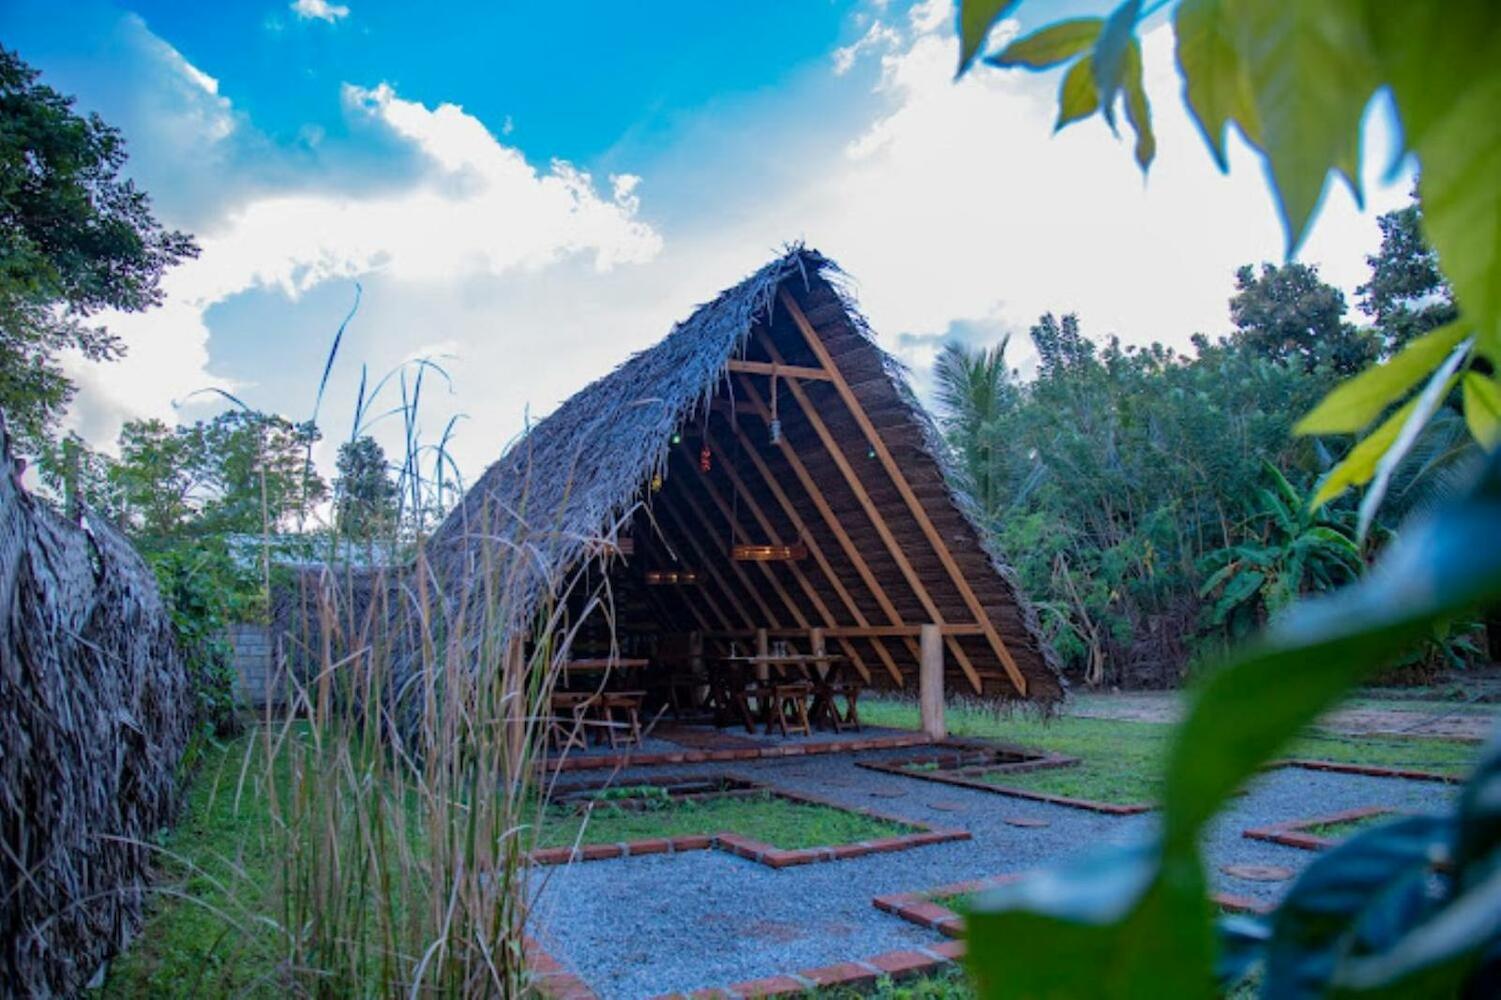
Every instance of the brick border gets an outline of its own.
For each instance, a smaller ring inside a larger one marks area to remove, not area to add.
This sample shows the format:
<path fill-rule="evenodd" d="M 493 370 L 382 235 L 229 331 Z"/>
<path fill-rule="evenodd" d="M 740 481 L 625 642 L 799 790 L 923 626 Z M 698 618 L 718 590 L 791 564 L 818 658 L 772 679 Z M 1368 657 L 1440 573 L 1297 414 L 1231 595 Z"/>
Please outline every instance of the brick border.
<path fill-rule="evenodd" d="M 1457 785 L 1466 781 L 1463 776 L 1418 769 L 1398 768 L 1301 758 L 1286 758 L 1271 761 L 1262 766 L 1263 770 L 1294 768 L 1416 781 L 1429 781 Z"/>
<path fill-rule="evenodd" d="M 961 959 L 964 953 L 964 942 L 946 941 L 932 946 L 893 950 L 858 960 L 851 960 L 791 973 L 780 973 L 719 988 L 699 989 L 686 994 L 681 992 L 663 994 L 655 1000 L 749 1000 L 756 998 L 802 996 L 812 989 L 831 986 L 868 987 L 882 978 L 897 980 L 930 973 Z"/>
<path fill-rule="evenodd" d="M 1034 751 L 1016 745 L 975 743 L 948 741 L 943 744 L 972 750 L 987 749 L 1009 749 L 1040 754 L 1039 759 L 1007 765 L 974 765 L 957 772 L 907 770 L 904 765 L 929 762 L 932 757 L 916 756 L 886 761 L 856 761 L 859 767 L 903 777 L 931 781 L 981 791 L 1118 816 L 1135 815 L 1157 809 L 1156 803 L 1134 803 L 1120 804 L 1054 794 L 987 782 L 970 776 L 977 771 L 1016 773 L 1078 765 L 1080 758 L 1044 751 Z M 957 752 L 948 759 L 962 759 Z"/>
<path fill-rule="evenodd" d="M 1340 843 L 1336 839 L 1320 836 L 1305 831 L 1311 827 L 1355 820 L 1378 815 L 1396 814 L 1399 810 L 1386 806 L 1365 806 L 1326 815 L 1297 819 L 1243 830 L 1243 837 L 1251 839 L 1260 840 L 1309 851 L 1320 851 Z"/>
<path fill-rule="evenodd" d="M 580 977 L 563 966 L 558 960 L 541 948 L 540 944 L 531 936 L 523 936 L 523 952 L 531 982 L 539 995 L 550 1000 L 598 1000 L 597 995 Z"/>
<path fill-rule="evenodd" d="M 812 794 L 764 785 L 738 775 L 723 775 L 750 784 L 754 789 L 788 801 L 831 808 L 912 829 L 916 832 L 837 845 L 826 845 L 788 850 L 729 831 L 717 833 L 612 843 L 536 849 L 527 856 L 531 864 L 556 865 L 579 861 L 605 860 L 633 856 L 716 849 L 777 869 L 813 863 L 844 860 L 873 854 L 900 851 L 927 845 L 972 839 L 969 830 L 936 828 L 924 822 L 847 804 Z"/>
<path fill-rule="evenodd" d="M 565 757 L 560 760 L 544 760 L 539 767 L 556 772 L 734 761 L 890 749 L 900 749 L 931 744 L 933 740 L 920 732 L 849 740 L 833 740 L 796 744 L 773 744 L 763 747 L 741 747 L 705 750 L 691 750 L 638 754 L 627 753 L 591 756 Z"/>
<path fill-rule="evenodd" d="M 980 892 L 1018 881 L 1030 873 L 1022 872 L 950 884 L 923 891 L 889 894 L 873 898 L 872 903 L 876 908 L 924 928 L 936 931 L 952 938 L 962 938 L 964 931 L 962 915 L 935 900 L 967 893 Z M 1261 915 L 1271 911 L 1271 906 L 1248 897 L 1216 892 L 1210 897 L 1213 902 L 1229 912 Z"/>

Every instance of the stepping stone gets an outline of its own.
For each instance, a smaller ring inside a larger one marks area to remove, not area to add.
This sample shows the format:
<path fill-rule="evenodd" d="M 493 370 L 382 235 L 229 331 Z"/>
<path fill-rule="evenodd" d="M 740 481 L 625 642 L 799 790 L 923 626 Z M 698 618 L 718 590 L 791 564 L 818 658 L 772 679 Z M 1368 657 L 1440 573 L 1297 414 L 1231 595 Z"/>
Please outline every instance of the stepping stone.
<path fill-rule="evenodd" d="M 870 796 L 878 798 L 891 799 L 903 797 L 907 794 L 905 791 L 897 790 L 876 789 L 869 792 Z"/>
<path fill-rule="evenodd" d="M 1290 879 L 1294 873 L 1292 869 L 1283 866 L 1248 864 L 1229 864 L 1221 867 L 1222 872 L 1233 877 L 1250 881 L 1273 882 L 1284 881 Z"/>
<path fill-rule="evenodd" d="M 1045 828 L 1050 826 L 1050 821 L 1036 818 L 1016 816 L 1004 818 L 1004 822 L 1008 825 L 1023 828 Z"/>
<path fill-rule="evenodd" d="M 934 810 L 945 812 L 961 812 L 966 810 L 966 806 L 961 803 L 950 801 L 935 801 L 928 803 L 928 807 Z"/>

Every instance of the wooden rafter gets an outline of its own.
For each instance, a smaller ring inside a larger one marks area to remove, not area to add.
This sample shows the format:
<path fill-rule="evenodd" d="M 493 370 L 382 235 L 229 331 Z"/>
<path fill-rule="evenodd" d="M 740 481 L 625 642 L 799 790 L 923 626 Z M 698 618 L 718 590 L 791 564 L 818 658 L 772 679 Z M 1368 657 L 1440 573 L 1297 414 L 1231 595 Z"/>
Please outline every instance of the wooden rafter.
<path fill-rule="evenodd" d="M 762 597 L 758 589 L 752 585 L 741 566 L 728 558 L 727 554 L 715 549 L 715 553 L 729 568 L 756 606 L 762 616 L 760 620 L 752 623 L 757 626 L 782 627 L 782 623 Z M 674 494 L 684 501 L 697 519 L 706 535 L 712 536 L 715 527 L 687 489 Z M 679 519 L 679 525 L 700 559 L 712 567 L 713 563 L 706 549 L 686 521 Z M 678 516 L 675 510 L 675 502 L 669 501 L 669 510 L 674 510 L 674 516 Z M 745 608 L 736 601 L 741 613 L 745 614 Z"/>
<path fill-rule="evenodd" d="M 706 574 L 718 589 L 722 597 L 729 603 L 746 627 L 753 628 L 758 624 L 741 603 L 733 590 L 725 581 L 714 562 L 708 559 L 692 534 L 663 494 L 659 494 L 656 501 L 665 507 L 675 532 L 679 532 L 698 557 Z M 704 579 L 700 578 L 700 588 Z M 706 600 L 711 597 L 705 593 Z M 721 611 L 720 616 L 727 619 Z"/>
<path fill-rule="evenodd" d="M 946 620 L 912 565 L 903 548 L 892 533 L 883 516 L 815 407 L 800 384 L 794 381 L 788 383 L 788 388 L 808 423 L 812 426 L 828 454 L 834 462 L 911 589 L 934 624 L 945 625 Z M 983 692 L 983 681 L 955 637 L 946 637 L 947 645 L 977 694 Z M 774 360 L 781 362 L 779 353 L 768 335 L 762 339 Z"/>
<path fill-rule="evenodd" d="M 749 441 L 744 432 L 737 427 L 736 432 L 760 479 L 764 483 L 795 530 L 806 544 L 815 562 L 859 627 L 869 627 L 869 621 L 831 564 L 818 541 L 809 530 L 806 523 L 775 476 Z M 905 685 L 905 679 L 885 645 L 871 636 L 871 644 L 888 672 L 899 685 Z M 763 420 L 769 420 L 769 412 L 762 407 L 758 396 L 748 402 Z"/>
<path fill-rule="evenodd" d="M 772 544 L 784 544 L 781 537 L 724 452 L 716 448 L 719 466 L 730 479 L 733 487 L 744 501 L 761 530 Z M 820 595 L 796 562 L 787 562 L 786 567 L 820 618 L 824 629 L 836 626 L 837 622 Z M 772 566 L 765 562 L 756 562 L 763 574 L 798 620 L 805 625 L 807 621 L 778 579 Z M 852 643 L 843 637 L 835 637 L 847 656 L 865 681 L 870 681 L 870 670 Z M 706 480 L 704 485 L 712 500 L 726 517 L 731 517 L 733 513 L 712 483 Z M 706 430 L 705 441 L 713 448 L 713 440 Z"/>
<path fill-rule="evenodd" d="M 831 377 L 829 381 L 856 421 L 929 542 L 969 610 L 986 629 L 986 637 L 1020 695 L 1027 695 L 1027 682 L 945 542 L 852 390 L 839 371 L 822 340 L 790 293 L 782 287 L 780 299 L 810 348 Z M 802 392 L 796 382 L 789 382 L 795 394 Z M 773 361 L 781 360 L 773 353 Z"/>
<path fill-rule="evenodd" d="M 829 380 L 831 376 L 829 372 L 819 368 L 789 365 L 735 359 L 728 362 L 727 368 L 731 372 L 739 374 L 748 374 L 812 380 Z"/>
<path fill-rule="evenodd" d="M 784 436 L 779 445 L 781 453 L 827 527 L 890 623 L 896 625 L 904 625 L 902 617 L 857 547 L 853 542 L 817 484 L 788 439 Z M 769 412 L 758 392 L 748 379 L 741 378 L 741 390 L 757 408 L 764 420 L 770 420 Z M 914 638 L 906 643 L 915 661 L 919 653 L 916 642 Z"/>

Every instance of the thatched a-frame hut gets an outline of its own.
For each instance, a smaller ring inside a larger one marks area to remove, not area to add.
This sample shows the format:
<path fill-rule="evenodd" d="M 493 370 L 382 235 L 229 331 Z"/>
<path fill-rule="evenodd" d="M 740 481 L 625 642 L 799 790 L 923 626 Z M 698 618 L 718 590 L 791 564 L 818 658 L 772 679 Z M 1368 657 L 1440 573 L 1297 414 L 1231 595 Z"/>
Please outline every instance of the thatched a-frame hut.
<path fill-rule="evenodd" d="M 870 685 L 913 688 L 924 635 L 930 667 L 941 644 L 947 690 L 992 698 L 1058 699 L 1063 687 L 1033 614 L 948 468 L 946 446 L 911 391 L 900 364 L 881 350 L 840 284 L 840 272 L 828 258 L 799 246 L 700 308 L 659 343 L 577 393 L 527 433 L 489 468 L 430 539 L 428 551 L 445 575 L 492 572 L 507 551 L 509 581 L 544 588 L 564 567 L 598 556 L 602 545 L 624 554 L 611 562 L 615 633 L 696 633 L 710 649 L 754 639 L 800 643 L 811 635 L 847 661 Z M 512 541 L 522 532 L 551 539 L 517 570 Z"/>

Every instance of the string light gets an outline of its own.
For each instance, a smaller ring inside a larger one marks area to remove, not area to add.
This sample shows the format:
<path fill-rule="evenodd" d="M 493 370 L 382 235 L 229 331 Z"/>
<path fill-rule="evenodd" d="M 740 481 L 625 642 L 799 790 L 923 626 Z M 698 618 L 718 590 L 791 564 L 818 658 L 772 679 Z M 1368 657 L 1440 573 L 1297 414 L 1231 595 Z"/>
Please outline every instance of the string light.
<path fill-rule="evenodd" d="M 701 450 L 699 458 L 699 463 L 700 471 L 706 474 L 711 470 L 712 462 L 712 458 L 710 449 L 706 443 Z"/>

